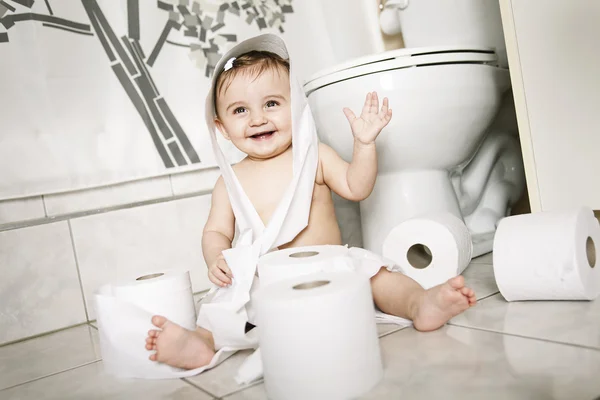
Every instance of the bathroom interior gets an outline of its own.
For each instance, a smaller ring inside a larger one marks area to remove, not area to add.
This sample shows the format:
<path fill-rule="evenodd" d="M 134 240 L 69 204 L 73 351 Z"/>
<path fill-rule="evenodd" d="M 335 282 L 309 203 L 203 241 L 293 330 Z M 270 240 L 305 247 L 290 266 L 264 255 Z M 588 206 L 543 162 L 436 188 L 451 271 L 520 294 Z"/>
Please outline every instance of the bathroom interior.
<path fill-rule="evenodd" d="M 395 116 L 377 140 L 380 171 L 372 194 L 359 204 L 333 197 L 344 243 L 381 253 L 388 232 L 403 221 L 431 212 L 449 212 L 465 222 L 472 239 L 472 260 L 462 274 L 477 295 L 478 304 L 435 331 L 425 333 L 391 324 L 377 324 L 384 370 L 382 381 L 361 399 L 411 398 L 600 399 L 600 303 L 596 301 L 505 301 L 494 277 L 494 235 L 500 221 L 509 216 L 583 207 L 600 211 L 600 186 L 593 178 L 600 165 L 596 152 L 599 147 L 600 55 L 598 48 L 600 4 L 586 0 L 304 0 L 159 0 L 162 10 L 180 7 L 204 16 L 217 13 L 237 41 L 266 32 L 281 34 L 286 41 L 313 114 L 320 139 L 349 161 L 352 154 L 352 137 L 341 108 L 359 109 L 368 90 L 388 97 Z M 123 164 L 113 164 L 100 171 L 86 170 L 87 182 L 66 170 L 79 164 L 88 150 L 108 153 L 111 148 L 100 139 L 82 140 L 62 136 L 64 153 L 37 156 L 48 144 L 42 126 L 25 125 L 17 106 L 30 99 L 24 94 L 16 100 L 0 100 L 0 148 L 3 169 L 0 192 L 0 399 L 156 398 L 185 399 L 267 399 L 262 380 L 239 386 L 233 377 L 250 351 L 241 351 L 213 369 L 192 377 L 162 380 L 124 379 L 107 374 L 103 367 L 93 294 L 100 286 L 157 270 L 189 270 L 196 301 L 211 288 L 200 244 L 211 201 L 211 191 L 220 174 L 212 155 L 202 113 L 205 91 L 199 94 L 193 83 L 206 84 L 211 58 L 200 62 L 175 42 L 185 40 L 183 30 L 169 33 L 165 49 L 147 47 L 148 60 L 160 50 L 151 72 L 165 75 L 169 68 L 182 72 L 162 81 L 164 98 L 181 113 L 199 162 L 178 135 L 186 156 L 172 148 L 176 139 L 164 141 L 173 160 L 190 160 L 176 168 L 145 168 L 144 146 L 111 134 L 109 140 L 125 148 L 119 156 L 141 168 L 122 175 L 113 172 Z M 37 47 L 21 49 L 44 33 L 56 40 L 91 41 L 90 37 L 41 26 L 52 19 L 14 19 L 15 14 L 60 15 L 78 22 L 102 8 L 119 35 L 125 35 L 128 10 L 149 6 L 132 0 L 83 1 L 53 2 L 2 0 L 0 6 L 0 87 L 17 94 L 14 73 L 33 90 L 40 77 L 69 80 L 65 66 Z M 233 3 L 259 8 L 267 14 L 284 9 L 279 25 L 250 24 L 232 12 Z M 129 101 L 125 96 L 94 119 L 103 118 L 92 130 L 120 129 L 113 115 Z M 29 60 L 25 72 L 52 58 L 52 67 L 28 81 L 15 60 Z M 79 110 L 63 115 L 62 122 L 84 125 Z M 32 138 L 20 140 L 6 130 L 22 125 Z M 430 250 L 424 245 L 413 256 L 431 263 Z M 93 39 L 98 62 L 106 63 L 100 41 Z M 101 78 L 117 86 L 117 77 L 108 67 Z M 83 145 L 78 162 L 59 164 L 59 157 L 76 157 Z M 175 98 L 180 89 L 190 97 L 189 106 Z M 144 34 L 146 27 L 143 11 L 137 29 Z M 54 174 L 43 162 L 61 165 Z M 185 82 L 184 73 L 194 74 L 196 81 Z M 150 156 L 160 160 L 149 141 Z M 240 157 L 233 149 L 227 156 L 232 160 Z M 595 267 L 595 255 L 588 255 L 590 267 Z M 40 146 L 33 154 L 24 144 Z M 172 10 L 166 22 L 180 17 Z M 81 75 L 72 83 L 85 85 Z M 130 118 L 141 126 L 139 114 Z"/>

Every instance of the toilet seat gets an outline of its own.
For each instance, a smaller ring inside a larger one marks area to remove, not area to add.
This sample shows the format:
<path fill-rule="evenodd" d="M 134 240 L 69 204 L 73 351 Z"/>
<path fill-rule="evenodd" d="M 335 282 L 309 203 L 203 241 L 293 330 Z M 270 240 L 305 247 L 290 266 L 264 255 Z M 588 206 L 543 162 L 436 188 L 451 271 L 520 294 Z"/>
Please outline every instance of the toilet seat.
<path fill-rule="evenodd" d="M 396 69 L 441 64 L 461 64 L 468 63 L 487 64 L 497 66 L 497 56 L 492 48 L 481 46 L 437 46 L 434 47 L 408 48 L 390 51 L 358 58 L 319 72 L 306 80 L 304 87 L 307 96 L 312 92 L 320 88 L 334 83 L 364 75 Z"/>

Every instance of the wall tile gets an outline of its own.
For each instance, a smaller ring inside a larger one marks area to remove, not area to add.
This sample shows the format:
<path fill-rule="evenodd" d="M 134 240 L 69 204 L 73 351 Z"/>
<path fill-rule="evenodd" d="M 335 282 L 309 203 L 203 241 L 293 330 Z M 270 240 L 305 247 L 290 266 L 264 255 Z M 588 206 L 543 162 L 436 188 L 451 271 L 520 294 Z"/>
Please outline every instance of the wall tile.
<path fill-rule="evenodd" d="M 43 201 L 41 196 L 33 197 L 11 200 L 0 201 L 0 225 L 9 223 L 29 220 L 34 219 L 44 218 L 45 214 Z"/>
<path fill-rule="evenodd" d="M 218 167 L 211 168 L 195 171 L 182 173 L 171 175 L 171 182 L 174 195 L 180 195 L 199 192 L 211 192 L 216 182 L 220 175 L 220 171 Z"/>
<path fill-rule="evenodd" d="M 135 278 L 151 271 L 190 270 L 194 291 L 198 292 L 210 288 L 201 247 L 202 231 L 209 212 L 211 195 L 200 196 L 126 209 L 74 219 L 71 221 L 86 303 L 90 319 L 96 319 L 92 301 L 93 294 L 101 285 Z"/>
<path fill-rule="evenodd" d="M 49 216 L 53 216 L 85 211 L 94 210 L 115 206 L 168 197 L 172 196 L 169 176 L 161 177 L 153 178 L 86 190 L 44 196 L 45 203 L 47 212 Z"/>
<path fill-rule="evenodd" d="M 11 341 L 85 322 L 85 314 L 73 251 L 68 222 L 63 221 L 55 223 L 0 232 L 0 307 L 0 343 Z"/>

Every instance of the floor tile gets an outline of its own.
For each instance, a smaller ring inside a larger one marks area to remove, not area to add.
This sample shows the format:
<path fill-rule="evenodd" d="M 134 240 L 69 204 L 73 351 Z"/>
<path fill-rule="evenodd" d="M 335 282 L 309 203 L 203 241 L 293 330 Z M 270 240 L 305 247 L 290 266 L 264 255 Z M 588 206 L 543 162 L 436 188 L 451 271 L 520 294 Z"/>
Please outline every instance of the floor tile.
<path fill-rule="evenodd" d="M 377 326 L 378 336 L 381 337 L 404 328 L 404 327 L 394 324 L 377 324 Z"/>
<path fill-rule="evenodd" d="M 69 228 L 67 220 L 48 224 L 0 232 L 0 344 L 10 342 L 86 322 L 86 317 Z"/>
<path fill-rule="evenodd" d="M 600 381 L 595 377 L 600 367 L 600 352 L 592 350 L 452 326 L 447 326 L 430 333 L 417 332 L 413 329 L 407 329 L 382 338 L 381 345 L 385 369 L 384 380 L 362 399 L 387 399 L 391 398 L 430 399 L 434 398 L 455 399 L 592 399 L 600 395 Z"/>
<path fill-rule="evenodd" d="M 493 271 L 493 266 L 489 264 L 472 263 L 462 272 L 467 286 L 471 287 L 475 292 L 477 299 L 482 299 L 498 292 L 498 288 L 495 279 Z"/>
<path fill-rule="evenodd" d="M 229 396 L 224 397 L 224 400 L 267 400 L 267 396 L 263 382 L 243 390 L 235 393 Z"/>
<path fill-rule="evenodd" d="M 571 344 L 600 348 L 600 300 L 590 302 L 586 301 L 552 301 L 506 302 L 500 293 L 482 301 L 476 306 L 462 314 L 452 319 L 451 324 L 513 334 Z"/>
<path fill-rule="evenodd" d="M 6 346 L 0 347 L 0 389 L 21 384 L 25 382 L 86 364 L 100 359 L 100 355 L 98 334 L 96 330 L 84 325 L 77 327 Z"/>
<path fill-rule="evenodd" d="M 237 372 L 239 368 L 246 359 L 248 355 L 252 354 L 252 350 L 245 350 L 236 353 L 232 356 L 216 367 L 203 373 L 186 379 L 195 385 L 200 387 L 206 391 L 217 397 L 222 397 L 234 392 L 238 391 L 244 387 L 237 384 L 235 378 Z"/>
<path fill-rule="evenodd" d="M 209 284 L 201 246 L 202 230 L 209 211 L 211 195 L 205 195 L 127 209 L 75 219 L 71 221 L 74 239 L 89 318 L 96 319 L 93 294 L 101 285 L 132 280 L 144 274 L 177 270 L 182 271 L 189 270 L 191 275 L 193 290 L 197 292 L 208 288 Z"/>
<path fill-rule="evenodd" d="M 78 399 L 119 399 L 128 400 L 132 399 L 157 400 L 167 399 L 180 400 L 192 399 L 197 400 L 208 400 L 213 398 L 196 387 L 178 379 L 158 380 L 124 379 L 111 376 L 104 372 L 102 362 L 97 362 L 92 364 L 9 389 L 4 391 L 0 391 L 0 396 L 3 400 L 34 399 L 38 400 L 61 399 Z"/>
<path fill-rule="evenodd" d="M 382 381 L 361 399 L 365 400 L 410 399 L 455 399 L 459 400 L 482 399 L 593 399 L 600 395 L 600 381 L 595 377 L 600 367 L 600 351 L 593 350 L 453 326 L 445 326 L 439 330 L 428 333 L 422 333 L 409 328 L 382 338 L 381 345 L 385 372 Z M 225 398 L 229 400 L 261 400 L 267 398 L 263 383 Z"/>

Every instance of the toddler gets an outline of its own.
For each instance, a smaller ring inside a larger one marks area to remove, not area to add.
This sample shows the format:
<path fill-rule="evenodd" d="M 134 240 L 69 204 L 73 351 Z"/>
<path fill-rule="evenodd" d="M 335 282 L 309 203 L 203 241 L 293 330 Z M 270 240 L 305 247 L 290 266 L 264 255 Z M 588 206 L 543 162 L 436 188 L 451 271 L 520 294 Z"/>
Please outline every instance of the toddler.
<path fill-rule="evenodd" d="M 291 99 L 288 61 L 275 53 L 263 51 L 250 51 L 230 61 L 223 71 L 214 71 L 218 75 L 215 88 L 215 125 L 222 134 L 247 156 L 232 169 L 266 227 L 293 176 Z M 278 248 L 319 245 L 342 245 L 341 236 L 335 214 L 331 191 L 351 201 L 360 201 L 368 197 L 374 187 L 377 171 L 376 138 L 393 116 L 386 97 L 381 106 L 376 92 L 366 93 L 364 105 L 358 117 L 347 107 L 343 111 L 349 122 L 354 142 L 352 162 L 347 163 L 331 148 L 321 142 L 318 146 L 318 163 L 308 224 L 293 240 Z M 416 330 L 427 331 L 438 329 L 450 319 L 475 304 L 476 300 L 473 290 L 466 287 L 462 276 L 458 276 L 436 287 L 426 290 L 408 276 L 382 268 L 370 279 L 375 304 L 383 312 L 412 320 Z M 150 331 L 146 340 L 146 349 L 156 351 L 149 359 L 185 369 L 197 368 L 208 364 L 215 353 L 214 342 L 211 332 L 199 327 L 194 331 L 189 331 L 159 316 L 154 316 L 152 322 L 158 329 Z M 221 252 L 232 247 L 235 229 L 235 219 L 224 182 L 221 176 L 214 187 L 210 213 L 203 232 L 202 246 L 210 281 L 224 289 L 232 283 L 232 273 Z"/>

